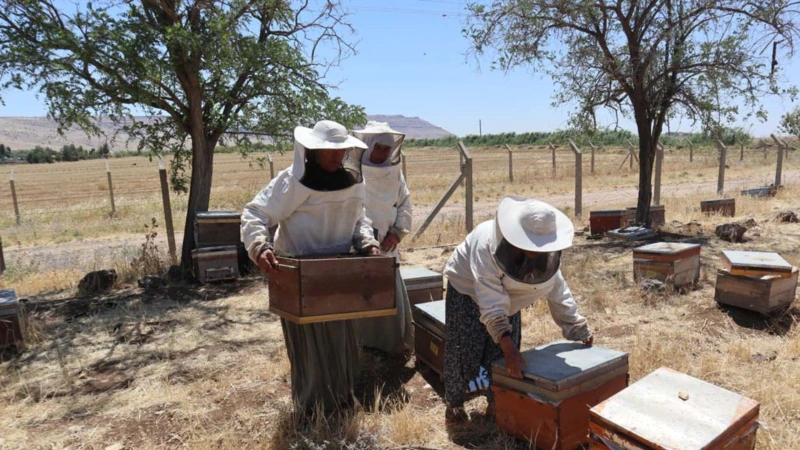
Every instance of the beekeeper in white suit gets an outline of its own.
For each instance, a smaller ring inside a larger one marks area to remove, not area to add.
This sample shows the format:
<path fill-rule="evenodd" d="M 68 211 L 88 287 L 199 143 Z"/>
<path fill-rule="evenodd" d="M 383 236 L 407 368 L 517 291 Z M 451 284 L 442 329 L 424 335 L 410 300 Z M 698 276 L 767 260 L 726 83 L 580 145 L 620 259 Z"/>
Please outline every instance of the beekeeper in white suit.
<path fill-rule="evenodd" d="M 390 128 L 387 123 L 370 121 L 363 130 L 351 131 L 354 136 L 364 141 L 367 147 L 362 158 L 362 169 L 366 184 L 366 215 L 371 220 L 376 239 L 381 243 L 381 249 L 384 254 L 394 255 L 399 260 L 398 244 L 411 231 L 412 211 L 409 191 L 401 170 L 401 149 L 405 135 Z M 358 320 L 357 330 L 361 344 L 366 347 L 378 349 L 391 354 L 401 354 L 413 347 L 413 329 L 410 304 L 407 292 L 398 270 L 396 296 L 397 314 L 392 316 Z"/>
<path fill-rule="evenodd" d="M 444 360 L 445 399 L 448 405 L 446 416 L 449 421 L 465 418 L 463 407 L 467 391 L 472 389 L 476 379 L 481 379 L 484 388 L 491 384 L 491 363 L 503 357 L 510 376 L 521 378 L 526 370 L 525 363 L 520 353 L 521 333 L 520 311 L 540 298 L 546 298 L 554 322 L 560 327 L 565 338 L 591 345 L 593 338 L 586 319 L 578 313 L 577 305 L 560 270 L 561 251 L 572 246 L 574 230 L 571 220 L 555 208 L 538 200 L 507 196 L 501 200 L 495 218 L 476 227 L 456 249 L 446 264 L 444 274 L 448 280 L 445 308 L 447 321 Z M 494 413 L 494 401 L 491 391 L 487 390 L 490 414 Z"/>
<path fill-rule="evenodd" d="M 379 243 L 374 237 L 372 227 L 365 215 L 365 187 L 360 169 L 364 143 L 346 132 L 345 127 L 333 121 L 320 121 L 313 128 L 297 127 L 294 132 L 295 143 L 293 164 L 278 174 L 244 209 L 242 216 L 242 239 L 252 260 L 257 263 L 262 273 L 267 274 L 279 270 L 275 254 L 294 257 L 350 252 L 352 247 L 363 253 L 380 254 Z M 358 359 L 359 348 L 352 320 L 300 325 L 281 319 L 283 333 L 291 367 L 292 395 L 296 412 L 312 412 L 317 405 L 326 411 L 332 411 L 351 403 L 359 370 Z M 273 237 L 268 230 L 276 225 L 277 229 Z"/>

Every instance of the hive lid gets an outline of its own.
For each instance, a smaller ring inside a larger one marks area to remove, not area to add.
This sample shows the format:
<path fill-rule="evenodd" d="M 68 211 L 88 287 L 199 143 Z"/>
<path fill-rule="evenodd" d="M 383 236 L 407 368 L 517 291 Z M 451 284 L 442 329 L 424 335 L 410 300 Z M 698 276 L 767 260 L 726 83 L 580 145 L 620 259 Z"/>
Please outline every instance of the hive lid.
<path fill-rule="evenodd" d="M 620 367 L 627 367 L 628 361 L 627 353 L 596 346 L 588 346 L 581 343 L 562 340 L 521 352 L 527 366 L 523 373 L 525 380 L 547 390 L 556 392 L 567 389 Z M 493 364 L 493 370 L 506 374 L 504 359 L 500 359 Z"/>
<path fill-rule="evenodd" d="M 686 252 L 690 252 L 693 250 L 700 248 L 700 244 L 667 242 L 659 242 L 635 248 L 633 252 L 642 253 L 664 255 L 675 255 Z"/>
<path fill-rule="evenodd" d="M 13 289 L 0 289 L 0 315 L 4 315 L 10 311 L 16 311 L 17 305 L 18 305 L 16 291 Z"/>
<path fill-rule="evenodd" d="M 735 199 L 731 198 L 726 198 L 722 199 L 718 199 L 701 201 L 701 206 L 704 205 L 725 204 L 731 203 L 735 203 Z"/>
<path fill-rule="evenodd" d="M 723 261 L 729 268 L 740 269 L 757 269 L 791 273 L 793 266 L 784 259 L 778 253 L 768 252 L 734 251 L 722 251 Z"/>
<path fill-rule="evenodd" d="M 590 420 L 624 436 L 631 437 L 646 444 L 650 448 L 690 449 L 715 448 L 733 433 L 758 416 L 759 405 L 756 401 L 719 387 L 667 368 L 660 368 L 590 410 Z"/>
<path fill-rule="evenodd" d="M 442 274 L 431 270 L 424 267 L 407 267 L 400 269 L 400 273 L 401 277 L 405 280 L 412 280 L 433 278 L 440 279 L 442 278 Z"/>
<path fill-rule="evenodd" d="M 197 212 L 195 218 L 196 221 L 212 221 L 223 220 L 228 219 L 225 221 L 240 221 L 241 217 L 240 213 L 235 211 L 207 211 L 203 212 Z"/>
<path fill-rule="evenodd" d="M 414 305 L 414 310 L 429 320 L 432 320 L 442 326 L 446 325 L 445 310 L 445 300 L 438 300 L 440 301 L 427 302 Z"/>

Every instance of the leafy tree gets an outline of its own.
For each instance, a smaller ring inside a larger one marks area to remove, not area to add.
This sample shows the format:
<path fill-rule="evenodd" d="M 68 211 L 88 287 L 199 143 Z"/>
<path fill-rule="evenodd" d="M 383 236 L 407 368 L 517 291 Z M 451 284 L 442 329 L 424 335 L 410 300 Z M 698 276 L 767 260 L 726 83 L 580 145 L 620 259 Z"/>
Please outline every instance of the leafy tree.
<path fill-rule="evenodd" d="M 110 153 L 110 148 L 107 142 L 105 142 L 99 147 L 98 152 L 101 157 L 107 157 Z"/>
<path fill-rule="evenodd" d="M 73 144 L 62 146 L 61 155 L 61 161 L 68 162 L 72 162 L 76 161 L 85 160 L 88 158 L 88 154 L 82 146 L 77 147 Z"/>
<path fill-rule="evenodd" d="M 782 48 L 791 52 L 797 32 L 797 2 L 790 0 L 751 2 L 732 0 L 495 0 L 488 6 L 475 3 L 469 5 L 470 14 L 464 31 L 477 57 L 495 49 L 492 66 L 503 71 L 526 65 L 543 71 L 553 78 L 558 88 L 553 103 L 575 105 L 574 123 L 585 128 L 596 125 L 596 111 L 602 108 L 634 120 L 638 131 L 640 165 L 637 221 L 648 224 L 656 146 L 667 118 L 682 116 L 712 128 L 741 116 L 739 105 L 745 105 L 744 116 L 766 117 L 760 105 L 760 96 L 780 92 L 772 72 L 776 68 L 763 48 L 773 42 L 782 41 Z M 795 89 L 785 91 L 794 97 Z"/>
<path fill-rule="evenodd" d="M 58 152 L 48 147 L 42 147 L 37 145 L 34 149 L 27 153 L 25 160 L 30 164 L 56 163 L 55 162 L 60 160 L 61 156 Z"/>
<path fill-rule="evenodd" d="M 171 178 L 174 189 L 189 192 L 182 256 L 183 273 L 190 273 L 194 234 L 192 230 L 195 212 L 208 209 L 212 183 L 214 150 L 224 134 L 246 130 L 258 132 L 277 140 L 288 139 L 293 127 L 327 117 L 349 126 L 366 122 L 363 108 L 350 106 L 328 94 L 330 87 L 325 81 L 326 71 L 354 50 L 344 36 L 351 31 L 341 7 L 335 1 L 239 0 L 102 1 L 81 3 L 61 9 L 55 0 L 6 0 L 0 10 L 0 87 L 37 90 L 45 96 L 51 117 L 58 121 L 60 130 L 79 125 L 91 135 L 101 135 L 98 118 L 124 124 L 122 129 L 153 154 L 171 153 Z M 230 139 L 245 150 L 251 142 L 247 135 L 233 134 Z M 145 111 L 149 118 L 138 119 L 132 115 L 132 107 Z"/>
<path fill-rule="evenodd" d="M 6 147 L 4 144 L 0 144 L 0 159 L 2 159 L 7 158 L 11 156 L 11 149 Z"/>
<path fill-rule="evenodd" d="M 792 111 L 788 112 L 782 116 L 780 123 L 780 131 L 791 135 L 800 138 L 800 107 L 795 107 Z"/>

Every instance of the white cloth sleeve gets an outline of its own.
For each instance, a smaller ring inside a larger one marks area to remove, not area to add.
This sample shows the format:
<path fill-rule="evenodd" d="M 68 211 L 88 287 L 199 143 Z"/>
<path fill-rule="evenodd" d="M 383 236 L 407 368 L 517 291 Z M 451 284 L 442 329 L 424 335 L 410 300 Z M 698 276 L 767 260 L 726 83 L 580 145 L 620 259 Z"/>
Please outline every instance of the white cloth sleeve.
<path fill-rule="evenodd" d="M 511 305 L 511 300 L 502 284 L 502 272 L 496 267 L 489 247 L 475 248 L 470 257 L 470 264 L 473 277 L 477 303 L 480 311 L 480 320 L 484 325 L 495 343 L 499 343 L 500 339 L 505 332 L 511 332 L 512 328 L 508 317 Z"/>
<path fill-rule="evenodd" d="M 552 290 L 546 297 L 551 315 L 554 321 L 562 330 L 562 334 L 566 340 L 579 341 L 587 340 L 592 334 L 587 319 L 578 313 L 577 304 L 560 270 L 553 276 L 557 278 Z"/>
<path fill-rule="evenodd" d="M 352 245 L 356 251 L 361 252 L 365 249 L 371 246 L 379 248 L 380 244 L 375 238 L 371 220 L 366 215 L 365 208 L 362 208 L 361 214 L 356 224 L 353 237 Z"/>
<path fill-rule="evenodd" d="M 404 178 L 400 173 L 401 181 L 401 185 L 398 193 L 397 206 L 397 216 L 393 226 L 390 227 L 389 231 L 394 233 L 399 237 L 400 241 L 410 233 L 412 224 L 412 208 L 410 196 L 410 192 Z"/>
<path fill-rule="evenodd" d="M 256 262 L 260 254 L 272 245 L 272 237 L 268 229 L 276 226 L 291 215 L 305 200 L 309 194 L 304 190 L 298 188 L 297 181 L 288 169 L 283 171 L 274 179 L 244 207 L 241 218 L 241 238 L 251 260 Z"/>

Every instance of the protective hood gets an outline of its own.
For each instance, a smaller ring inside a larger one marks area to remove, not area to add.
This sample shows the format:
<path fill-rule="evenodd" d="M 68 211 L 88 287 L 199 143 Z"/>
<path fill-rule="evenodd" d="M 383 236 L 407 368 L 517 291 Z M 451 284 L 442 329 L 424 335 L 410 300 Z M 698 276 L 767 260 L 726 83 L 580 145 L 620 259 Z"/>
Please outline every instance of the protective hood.
<path fill-rule="evenodd" d="M 304 127 L 295 128 L 294 137 L 295 137 L 293 161 L 291 172 L 293 176 L 305 186 L 315 190 L 329 191 L 342 189 L 363 182 L 363 177 L 361 171 L 361 159 L 366 145 L 358 139 L 348 135 L 345 128 L 341 125 L 332 121 L 320 121 L 311 129 Z M 313 153 L 317 151 L 337 150 L 345 148 L 346 152 L 340 171 L 332 173 L 326 172 L 319 167 Z"/>
<path fill-rule="evenodd" d="M 545 252 L 539 252 L 537 257 L 529 257 L 520 249 L 505 239 L 497 220 L 495 220 L 491 239 L 489 244 L 495 263 L 505 275 L 518 282 L 533 285 L 547 282 L 557 273 L 560 268 L 561 251 Z"/>
<path fill-rule="evenodd" d="M 352 130 L 352 135 L 361 140 L 366 144 L 367 148 L 362 157 L 362 163 L 367 166 L 386 167 L 399 164 L 401 161 L 401 150 L 405 135 L 390 128 L 388 124 L 389 123 L 370 121 L 363 130 Z M 377 164 L 368 161 L 371 155 L 375 144 L 382 144 L 391 147 L 391 151 L 388 158 L 383 163 Z"/>

